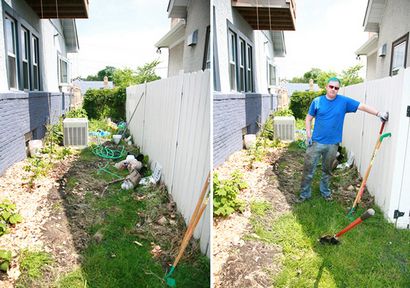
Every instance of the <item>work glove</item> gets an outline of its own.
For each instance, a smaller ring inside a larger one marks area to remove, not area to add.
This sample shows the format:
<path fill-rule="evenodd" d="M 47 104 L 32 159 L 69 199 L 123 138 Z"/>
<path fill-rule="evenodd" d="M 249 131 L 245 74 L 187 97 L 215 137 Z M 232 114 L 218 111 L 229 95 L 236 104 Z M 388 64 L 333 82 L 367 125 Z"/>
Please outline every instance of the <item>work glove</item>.
<path fill-rule="evenodd" d="M 377 118 L 378 116 L 382 122 L 384 122 L 388 121 L 389 117 L 389 113 L 387 112 L 378 112 L 377 114 Z"/>
<path fill-rule="evenodd" d="M 308 147 L 312 146 L 313 142 L 312 143 L 312 138 L 310 137 L 308 137 L 305 142 L 307 147 Z"/>

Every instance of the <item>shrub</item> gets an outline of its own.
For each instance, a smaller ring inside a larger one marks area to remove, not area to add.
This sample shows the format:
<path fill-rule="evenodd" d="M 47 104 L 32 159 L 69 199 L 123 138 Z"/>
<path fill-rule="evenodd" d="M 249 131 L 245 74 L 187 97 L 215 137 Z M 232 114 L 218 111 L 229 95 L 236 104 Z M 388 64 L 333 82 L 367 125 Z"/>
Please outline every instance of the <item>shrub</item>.
<path fill-rule="evenodd" d="M 117 121 L 125 119 L 125 110 L 126 92 L 126 88 L 115 88 L 111 89 L 91 89 L 87 90 L 84 98 L 83 107 L 87 114 L 90 119 L 99 119 L 109 117 Z"/>
<path fill-rule="evenodd" d="M 322 91 L 315 92 L 311 91 L 295 91 L 292 95 L 290 99 L 290 103 L 289 108 L 292 112 L 296 119 L 301 119 L 305 118 L 306 115 L 311 104 L 312 100 L 318 96 L 326 94 Z"/>
<path fill-rule="evenodd" d="M 275 116 L 293 116 L 293 114 L 292 110 L 291 110 L 287 108 L 283 108 L 281 109 L 280 109 L 272 114 Z"/>
<path fill-rule="evenodd" d="M 242 211 L 244 207 L 244 202 L 238 199 L 237 198 L 238 193 L 242 190 L 248 187 L 247 183 L 243 179 L 243 175 L 236 169 L 231 175 L 230 179 L 223 180 L 219 180 L 217 172 L 215 172 L 213 176 L 213 211 L 214 215 L 219 216 L 227 216 L 231 214 L 236 211 Z"/>

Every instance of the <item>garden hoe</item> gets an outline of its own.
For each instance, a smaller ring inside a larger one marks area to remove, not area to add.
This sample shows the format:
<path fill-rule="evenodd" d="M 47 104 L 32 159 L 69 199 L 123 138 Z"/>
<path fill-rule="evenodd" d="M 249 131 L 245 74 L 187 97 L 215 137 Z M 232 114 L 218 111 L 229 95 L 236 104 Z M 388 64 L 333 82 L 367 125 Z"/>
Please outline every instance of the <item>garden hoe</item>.
<path fill-rule="evenodd" d="M 352 216 L 358 204 L 360 203 L 366 184 L 368 178 L 376 155 L 379 149 L 384 138 L 389 137 L 391 137 L 391 133 L 386 133 L 382 134 L 384 128 L 385 122 L 383 122 L 381 127 L 377 141 L 372 155 L 370 163 L 366 171 L 360 187 L 357 194 L 353 204 L 351 208 L 348 213 L 347 217 L 351 220 L 355 219 Z"/>
<path fill-rule="evenodd" d="M 329 244 L 336 245 L 340 243 L 339 237 L 341 236 L 365 220 L 369 218 L 375 214 L 374 210 L 370 208 L 365 212 L 358 218 L 352 222 L 342 230 L 333 236 L 329 235 L 322 236 L 318 241 L 322 244 Z"/>
<path fill-rule="evenodd" d="M 176 287 L 176 283 L 175 279 L 171 277 L 179 261 L 182 256 L 197 225 L 207 205 L 209 195 L 207 195 L 210 175 L 208 174 L 203 187 L 200 195 L 195 209 L 192 215 L 183 239 L 180 246 L 178 255 L 174 261 L 173 265 L 171 266 L 169 271 L 165 277 L 166 284 L 170 287 Z"/>

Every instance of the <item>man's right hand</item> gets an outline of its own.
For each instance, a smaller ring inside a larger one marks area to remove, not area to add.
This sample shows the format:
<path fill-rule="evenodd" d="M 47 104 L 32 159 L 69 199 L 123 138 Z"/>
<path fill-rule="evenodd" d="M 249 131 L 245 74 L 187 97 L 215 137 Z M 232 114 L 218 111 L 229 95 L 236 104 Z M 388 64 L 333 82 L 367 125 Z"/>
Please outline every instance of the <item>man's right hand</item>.
<path fill-rule="evenodd" d="M 309 137 L 305 140 L 307 141 L 305 142 L 307 147 L 309 147 L 313 144 L 312 139 L 313 138 Z"/>
<path fill-rule="evenodd" d="M 387 112 L 378 112 L 377 115 L 380 119 L 383 123 L 384 122 L 388 121 L 389 117 L 389 113 Z"/>

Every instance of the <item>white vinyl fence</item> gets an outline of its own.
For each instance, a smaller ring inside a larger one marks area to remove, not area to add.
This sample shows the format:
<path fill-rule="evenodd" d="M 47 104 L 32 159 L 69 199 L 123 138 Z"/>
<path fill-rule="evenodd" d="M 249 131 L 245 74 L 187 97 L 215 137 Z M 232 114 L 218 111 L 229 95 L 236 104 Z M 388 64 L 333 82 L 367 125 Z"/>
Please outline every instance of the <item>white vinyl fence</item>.
<path fill-rule="evenodd" d="M 409 229 L 410 215 L 410 120 L 410 68 L 400 71 L 398 75 L 346 87 L 341 89 L 340 94 L 356 99 L 363 103 L 370 105 L 381 111 L 386 111 L 390 112 L 390 117 L 384 128 L 384 133 L 392 132 L 392 137 L 384 139 L 375 159 L 367 184 L 368 191 L 375 196 L 375 201 L 381 208 L 386 218 L 391 222 L 396 223 L 397 227 Z M 343 144 L 353 155 L 360 174 L 364 175 L 371 158 L 381 125 L 380 120 L 372 115 L 359 111 L 355 113 L 346 114 L 343 136 Z M 395 211 L 404 212 L 403 216 L 395 218 Z"/>
<path fill-rule="evenodd" d="M 167 187 L 177 205 L 187 224 L 194 210 L 203 185 L 210 170 L 210 71 L 206 70 L 177 76 L 127 88 L 126 113 L 128 122 L 134 110 L 134 116 L 129 124 L 129 128 L 135 142 L 141 149 L 142 153 L 149 155 L 152 164 L 157 161 L 162 167 L 162 173 L 161 180 Z M 194 233 L 194 238 L 200 238 L 201 251 L 210 256 L 210 202 L 207 207 Z M 140 99 L 140 103 L 135 111 L 137 104 Z"/>

